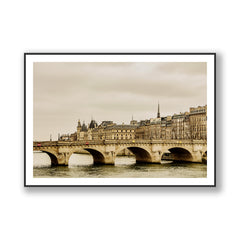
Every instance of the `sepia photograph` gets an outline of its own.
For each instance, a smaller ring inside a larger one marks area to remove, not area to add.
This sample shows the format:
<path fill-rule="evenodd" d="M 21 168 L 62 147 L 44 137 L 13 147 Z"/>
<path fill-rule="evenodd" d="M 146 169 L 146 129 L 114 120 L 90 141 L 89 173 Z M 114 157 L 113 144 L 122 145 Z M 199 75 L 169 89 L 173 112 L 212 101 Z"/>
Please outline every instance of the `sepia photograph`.
<path fill-rule="evenodd" d="M 215 53 L 179 53 L 174 54 L 160 53 L 57 53 L 25 53 L 25 186 L 215 186 L 215 101 Z"/>
<path fill-rule="evenodd" d="M 186 1 L 109 1 L 1 1 L 1 78 L 2 88 L 1 157 L 2 161 L 1 182 L 1 239 L 48 240 L 122 240 L 126 239 L 153 240 L 160 238 L 166 240 L 193 240 L 232 238 L 240 239 L 236 215 L 240 215 L 240 193 L 238 180 L 240 164 L 236 150 L 239 148 L 237 120 L 240 112 L 235 110 L 240 97 L 239 54 L 240 36 L 238 32 L 240 18 L 238 1 Z"/>

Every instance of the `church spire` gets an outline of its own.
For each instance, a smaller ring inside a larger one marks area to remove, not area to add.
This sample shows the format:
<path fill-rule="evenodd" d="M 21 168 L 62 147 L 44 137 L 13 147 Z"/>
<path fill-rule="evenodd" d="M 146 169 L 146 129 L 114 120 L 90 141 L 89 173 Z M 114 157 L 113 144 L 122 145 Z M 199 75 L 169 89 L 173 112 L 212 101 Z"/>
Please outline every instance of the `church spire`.
<path fill-rule="evenodd" d="M 157 118 L 160 118 L 160 110 L 159 101 L 158 103 L 158 109 Z"/>

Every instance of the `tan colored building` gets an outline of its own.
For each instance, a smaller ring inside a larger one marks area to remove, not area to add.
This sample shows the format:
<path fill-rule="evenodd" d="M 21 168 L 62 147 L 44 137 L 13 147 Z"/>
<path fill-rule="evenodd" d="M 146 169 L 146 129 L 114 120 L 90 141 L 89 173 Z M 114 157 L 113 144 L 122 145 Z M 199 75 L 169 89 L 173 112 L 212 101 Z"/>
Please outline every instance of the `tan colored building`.
<path fill-rule="evenodd" d="M 172 116 L 169 116 L 161 118 L 161 128 L 160 139 L 172 139 Z"/>
<path fill-rule="evenodd" d="M 70 139 L 70 135 L 68 134 L 61 134 L 63 135 L 59 136 L 58 140 L 63 141 L 69 141 Z"/>
<path fill-rule="evenodd" d="M 190 108 L 189 118 L 190 124 L 190 128 L 191 138 L 194 139 L 207 139 L 207 105 L 203 106 L 199 106 L 195 108 Z"/>
<path fill-rule="evenodd" d="M 137 126 L 138 125 L 127 125 L 123 124 L 121 125 L 117 125 L 107 126 L 105 129 L 106 139 L 109 140 L 131 140 L 135 139 L 135 133 Z"/>
<path fill-rule="evenodd" d="M 179 114 L 175 114 L 172 116 L 163 117 L 159 120 L 158 118 L 154 119 L 150 119 L 150 121 L 143 124 L 140 123 L 140 126 L 136 130 L 136 138 L 139 139 L 198 139 L 207 139 L 207 106 L 202 106 L 204 107 L 190 108 L 190 112 L 181 113 Z"/>
<path fill-rule="evenodd" d="M 88 138 L 88 132 L 87 134 L 88 129 L 84 121 L 82 126 L 79 126 L 78 124 L 77 131 L 77 140 L 87 140 Z"/>
<path fill-rule="evenodd" d="M 88 127 L 84 122 L 82 126 L 79 119 L 77 127 L 77 132 L 70 135 L 62 135 L 59 140 L 69 140 L 73 141 L 78 140 L 124 140 L 143 139 L 147 140 L 162 139 L 207 139 L 207 106 L 200 106 L 196 108 L 190 108 L 190 112 L 187 112 L 165 117 L 160 117 L 159 106 L 158 104 L 158 109 L 157 118 L 153 118 L 149 120 L 143 120 L 139 122 L 132 119 L 129 126 L 125 124 L 117 125 L 111 121 L 104 121 L 98 126 L 96 121 L 92 120 Z"/>
<path fill-rule="evenodd" d="M 172 117 L 172 139 L 190 139 L 191 136 L 190 131 L 189 113 L 188 112 L 184 112 L 186 113 L 174 114 Z"/>

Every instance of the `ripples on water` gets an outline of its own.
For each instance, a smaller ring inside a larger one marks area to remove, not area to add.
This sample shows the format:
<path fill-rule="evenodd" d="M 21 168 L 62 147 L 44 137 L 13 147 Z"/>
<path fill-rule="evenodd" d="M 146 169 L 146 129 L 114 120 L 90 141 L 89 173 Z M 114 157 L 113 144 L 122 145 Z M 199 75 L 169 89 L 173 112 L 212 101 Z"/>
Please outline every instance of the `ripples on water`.
<path fill-rule="evenodd" d="M 133 156 L 128 157 L 124 156 L 123 157 L 119 156 L 115 159 L 115 165 L 93 165 L 93 160 L 91 155 L 85 154 L 72 154 L 72 155 L 69 161 L 69 166 L 61 166 L 51 167 L 51 163 L 50 159 L 46 153 L 34 152 L 34 160 L 33 164 L 34 166 L 33 173 L 34 177 L 43 178 L 49 178 L 53 177 L 58 178 L 203 178 L 207 177 L 207 165 L 198 163 L 181 163 L 165 161 L 162 161 L 162 164 L 136 164 L 135 157 Z"/>

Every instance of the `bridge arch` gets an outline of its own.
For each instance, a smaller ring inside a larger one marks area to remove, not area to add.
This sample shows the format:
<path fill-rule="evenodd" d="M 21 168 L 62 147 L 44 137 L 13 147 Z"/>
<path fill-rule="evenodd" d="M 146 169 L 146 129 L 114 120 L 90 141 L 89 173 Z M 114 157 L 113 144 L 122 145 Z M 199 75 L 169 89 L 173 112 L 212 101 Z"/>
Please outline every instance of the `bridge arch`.
<path fill-rule="evenodd" d="M 93 160 L 92 156 L 88 151 L 84 150 L 84 148 L 77 146 L 79 147 L 73 147 L 69 153 L 68 165 L 74 166 L 85 165 L 89 165 L 93 164 Z M 83 157 L 84 154 L 84 159 Z"/>
<path fill-rule="evenodd" d="M 150 152 L 150 151 L 143 147 L 137 146 L 124 146 L 117 150 L 116 155 L 116 157 L 118 153 L 125 149 L 127 149 L 132 153 L 135 155 L 136 161 L 137 162 L 153 162 L 152 156 Z"/>
<path fill-rule="evenodd" d="M 90 148 L 85 148 L 83 149 L 87 151 L 92 155 L 94 163 L 95 164 L 103 164 L 107 161 L 105 161 L 106 159 L 104 154 L 100 151 L 96 149 Z"/>
<path fill-rule="evenodd" d="M 170 152 L 172 160 L 181 161 L 193 161 L 193 157 L 191 152 L 185 148 L 181 147 L 171 147 L 173 148 L 169 148 L 168 151 Z"/>
<path fill-rule="evenodd" d="M 45 153 L 49 156 L 51 163 L 52 166 L 54 166 L 58 165 L 58 159 L 56 155 L 57 154 L 55 154 L 52 152 L 45 150 L 37 150 L 43 153 Z"/>

